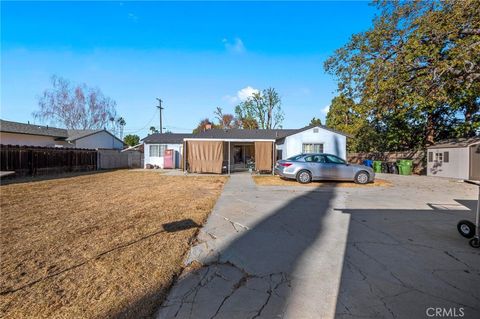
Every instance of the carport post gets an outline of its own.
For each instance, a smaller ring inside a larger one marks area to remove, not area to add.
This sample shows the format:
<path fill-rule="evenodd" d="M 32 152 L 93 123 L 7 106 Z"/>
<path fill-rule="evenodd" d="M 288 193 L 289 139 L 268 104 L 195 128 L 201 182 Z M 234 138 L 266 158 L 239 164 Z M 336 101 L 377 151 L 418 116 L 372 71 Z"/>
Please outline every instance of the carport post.
<path fill-rule="evenodd" d="M 275 152 L 276 154 L 275 146 L 275 142 L 272 142 L 272 175 L 275 175 L 274 171 L 275 163 Z"/>
<path fill-rule="evenodd" d="M 185 172 L 187 171 L 186 166 L 186 161 L 187 163 L 186 156 L 186 151 L 187 141 L 184 141 L 183 152 L 183 171 Z"/>
<path fill-rule="evenodd" d="M 228 165 L 227 172 L 228 170 L 228 175 L 230 175 L 230 141 L 228 141 Z"/>

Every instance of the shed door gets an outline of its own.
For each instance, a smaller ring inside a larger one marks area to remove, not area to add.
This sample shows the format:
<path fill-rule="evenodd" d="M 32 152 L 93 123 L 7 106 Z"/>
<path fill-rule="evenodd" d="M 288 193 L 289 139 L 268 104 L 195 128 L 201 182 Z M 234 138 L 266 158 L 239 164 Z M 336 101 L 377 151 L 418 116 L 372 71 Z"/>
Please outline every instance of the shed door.
<path fill-rule="evenodd" d="M 474 180 L 480 180 L 480 144 L 478 144 L 470 146 L 470 174 L 469 179 Z"/>

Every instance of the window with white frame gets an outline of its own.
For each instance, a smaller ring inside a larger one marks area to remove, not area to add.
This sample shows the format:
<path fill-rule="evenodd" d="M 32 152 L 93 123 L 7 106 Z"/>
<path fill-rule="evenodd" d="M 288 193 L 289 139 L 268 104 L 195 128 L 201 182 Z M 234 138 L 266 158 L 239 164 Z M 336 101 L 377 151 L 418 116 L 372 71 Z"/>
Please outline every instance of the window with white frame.
<path fill-rule="evenodd" d="M 443 162 L 443 153 L 439 152 L 437 153 L 435 153 L 435 161 L 438 162 Z"/>
<path fill-rule="evenodd" d="M 152 157 L 163 157 L 164 155 L 164 153 L 167 147 L 167 145 L 164 145 L 154 144 L 149 146 L 149 156 Z"/>
<path fill-rule="evenodd" d="M 323 144 L 305 143 L 304 143 L 302 147 L 302 153 L 323 153 Z"/>

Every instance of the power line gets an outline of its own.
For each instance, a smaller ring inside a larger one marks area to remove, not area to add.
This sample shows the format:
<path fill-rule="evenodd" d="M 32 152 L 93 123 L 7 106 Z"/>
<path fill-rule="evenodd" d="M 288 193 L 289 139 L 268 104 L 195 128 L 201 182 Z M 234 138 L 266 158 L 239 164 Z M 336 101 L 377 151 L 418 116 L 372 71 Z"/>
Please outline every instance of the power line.
<path fill-rule="evenodd" d="M 155 98 L 158 100 L 159 104 L 157 107 L 159 110 L 160 114 L 159 118 L 160 122 L 159 125 L 160 123 L 160 134 L 164 133 L 163 132 L 162 117 L 162 113 L 164 112 L 162 112 L 164 108 L 162 106 L 162 100 L 159 98 Z"/>
<path fill-rule="evenodd" d="M 157 112 L 157 110 L 156 108 L 151 118 L 147 123 L 147 124 L 140 129 L 136 130 L 125 130 L 125 132 L 127 132 L 132 133 L 130 134 L 136 133 L 143 130 L 147 128 L 147 126 L 149 126 L 156 116 Z"/>

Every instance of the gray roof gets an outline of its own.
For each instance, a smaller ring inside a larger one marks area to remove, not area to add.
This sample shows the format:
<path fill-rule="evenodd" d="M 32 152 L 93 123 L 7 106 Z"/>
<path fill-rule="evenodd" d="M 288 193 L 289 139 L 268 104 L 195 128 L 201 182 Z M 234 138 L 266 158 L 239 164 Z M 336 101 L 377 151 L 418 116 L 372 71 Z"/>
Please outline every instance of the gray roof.
<path fill-rule="evenodd" d="M 78 139 L 104 131 L 118 139 L 118 138 L 105 129 L 72 130 L 51 127 L 33 124 L 29 124 L 9 121 L 0 120 L 0 131 L 5 132 L 21 134 L 35 135 L 44 136 L 50 136 L 60 140 L 73 141 L 78 140 Z"/>
<path fill-rule="evenodd" d="M 480 143 L 480 136 L 475 136 L 477 137 L 465 138 L 454 139 L 444 140 L 440 141 L 431 146 L 428 147 L 428 149 L 445 148 L 458 148 L 467 147 L 474 144 Z"/>
<path fill-rule="evenodd" d="M 0 131 L 5 132 L 21 134 L 37 135 L 42 136 L 49 136 L 64 139 L 68 137 L 68 133 L 67 130 L 46 126 L 30 124 L 19 123 L 10 121 L 0 120 Z"/>
<path fill-rule="evenodd" d="M 201 132 L 194 135 L 190 138 L 213 139 L 267 139 L 278 140 L 297 133 L 316 127 L 331 131 L 342 135 L 347 136 L 346 134 L 339 131 L 334 130 L 321 125 L 312 125 L 297 129 L 254 129 L 250 130 L 246 129 L 212 129 Z"/>
<path fill-rule="evenodd" d="M 189 138 L 193 136 L 193 134 L 177 133 L 165 133 L 161 134 L 159 133 L 155 133 L 149 135 L 143 139 L 141 140 L 145 143 L 150 144 L 182 144 L 184 139 L 185 138 Z"/>

